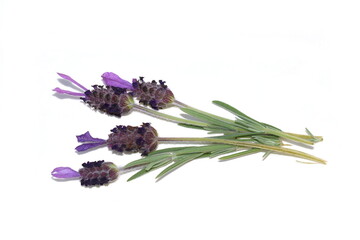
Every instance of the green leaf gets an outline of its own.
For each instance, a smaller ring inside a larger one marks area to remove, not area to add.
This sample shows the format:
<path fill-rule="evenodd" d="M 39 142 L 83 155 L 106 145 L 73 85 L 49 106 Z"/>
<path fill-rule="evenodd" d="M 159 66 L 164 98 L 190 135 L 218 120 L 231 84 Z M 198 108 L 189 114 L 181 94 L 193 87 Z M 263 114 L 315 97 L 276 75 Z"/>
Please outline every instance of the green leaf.
<path fill-rule="evenodd" d="M 152 156 L 165 153 L 175 152 L 179 150 L 181 150 L 189 147 L 173 147 L 171 148 L 167 148 L 158 150 L 151 152 L 150 152 L 148 156 Z"/>
<path fill-rule="evenodd" d="M 203 153 L 215 151 L 222 149 L 228 148 L 229 146 L 230 145 L 222 144 L 212 144 L 204 146 L 187 147 L 187 148 L 176 152 L 175 154 L 178 155 L 186 154 L 197 153 Z"/>
<path fill-rule="evenodd" d="M 230 105 L 220 101 L 215 100 L 213 103 L 214 104 L 232 113 L 240 118 L 257 125 L 263 127 L 262 123 L 261 123 L 250 117 L 246 115 L 237 109 L 231 106 Z"/>
<path fill-rule="evenodd" d="M 148 170 L 146 170 L 146 167 L 145 167 L 130 177 L 127 181 L 131 181 L 148 173 L 154 170 L 167 165 L 172 162 L 172 160 L 168 160 L 163 162 L 162 163 L 155 166 L 152 166 L 152 168 Z"/>
<path fill-rule="evenodd" d="M 280 141 L 279 137 L 275 136 L 269 136 L 264 135 L 260 136 L 253 136 L 252 138 L 256 141 L 262 144 L 268 145 L 271 146 L 280 146 L 281 144 L 281 139 Z"/>
<path fill-rule="evenodd" d="M 251 137 L 251 136 L 263 134 L 264 133 L 258 132 L 260 133 L 249 132 L 245 132 L 247 133 L 237 133 L 229 134 L 225 134 L 221 136 L 214 136 L 209 138 L 224 139 L 234 139 L 247 137 Z"/>
<path fill-rule="evenodd" d="M 238 130 L 238 127 L 234 124 L 228 123 L 230 122 L 225 121 L 219 117 L 201 112 L 198 111 L 193 109 L 187 108 L 181 108 L 182 111 L 192 116 L 201 120 L 215 125 L 215 126 L 219 126 L 227 128 L 234 130 Z M 205 127 L 204 127 L 205 129 L 207 128 Z"/>
<path fill-rule="evenodd" d="M 204 127 L 200 126 L 192 125 L 193 124 L 178 123 L 178 125 L 183 127 L 195 129 L 204 130 Z"/>
<path fill-rule="evenodd" d="M 217 151 L 214 151 L 207 157 L 212 158 L 217 157 L 221 155 L 227 154 L 233 152 L 237 150 L 237 147 L 229 146 L 230 147 L 226 149 L 222 149 Z"/>
<path fill-rule="evenodd" d="M 173 156 L 173 154 L 169 153 L 162 153 L 164 154 L 160 154 L 152 156 L 148 156 L 138 160 L 133 161 L 124 166 L 124 168 L 128 168 L 141 165 L 146 164 L 153 162 L 159 161 L 159 160 L 168 158 Z"/>
<path fill-rule="evenodd" d="M 175 162 L 171 165 L 165 169 L 156 176 L 156 178 L 160 178 L 164 176 L 174 170 L 195 159 L 204 154 L 200 153 L 197 153 L 199 154 L 191 154 L 184 156 L 182 156 L 175 160 Z"/>
<path fill-rule="evenodd" d="M 315 139 L 315 136 L 311 133 L 309 129 L 305 128 L 306 133 L 314 139 Z"/>
<path fill-rule="evenodd" d="M 265 152 L 265 154 L 263 156 L 263 160 L 265 160 L 271 153 L 271 151 L 269 151 Z"/>
<path fill-rule="evenodd" d="M 246 150 L 233 154 L 229 155 L 219 158 L 220 161 L 221 159 L 221 161 L 233 159 L 244 156 L 257 153 L 261 151 L 260 149 L 248 149 L 250 150 Z"/>

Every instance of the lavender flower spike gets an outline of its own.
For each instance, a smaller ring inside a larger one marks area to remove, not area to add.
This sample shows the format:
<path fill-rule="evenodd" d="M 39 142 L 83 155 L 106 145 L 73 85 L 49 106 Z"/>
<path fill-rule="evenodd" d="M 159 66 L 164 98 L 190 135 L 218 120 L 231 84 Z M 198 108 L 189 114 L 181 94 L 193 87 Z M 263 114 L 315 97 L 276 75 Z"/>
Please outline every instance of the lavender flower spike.
<path fill-rule="evenodd" d="M 129 81 L 124 80 L 121 78 L 116 74 L 112 72 L 106 72 L 102 74 L 102 78 L 105 85 L 110 86 L 118 87 L 127 89 L 131 90 L 134 90 L 132 83 L 128 82 Z"/>
<path fill-rule="evenodd" d="M 59 179 L 68 180 L 72 179 L 76 179 L 80 180 L 81 185 L 88 187 L 96 186 L 107 185 L 117 179 L 120 173 L 119 169 L 114 163 L 110 162 L 104 162 L 104 160 L 99 160 L 101 161 L 87 162 L 82 164 L 83 168 L 79 169 L 79 171 L 76 171 L 68 167 L 59 167 L 54 169 L 51 174 L 54 178 Z"/>
<path fill-rule="evenodd" d="M 92 148 L 94 148 L 106 144 L 106 140 L 98 138 L 93 138 L 90 134 L 88 130 L 87 132 L 81 135 L 76 136 L 79 143 L 80 142 L 85 142 L 85 143 L 80 145 L 75 148 L 78 152 L 86 151 Z"/>
<path fill-rule="evenodd" d="M 132 94 L 127 92 L 127 89 L 113 86 L 92 85 L 93 90 L 89 90 L 73 79 L 67 75 L 58 73 L 58 75 L 76 85 L 81 88 L 80 92 L 69 91 L 58 88 L 52 90 L 56 92 L 62 94 L 67 94 L 72 96 L 76 96 L 95 109 L 105 113 L 119 117 L 131 111 L 133 107 L 134 103 Z M 111 81 L 123 81 L 126 86 L 123 87 L 132 87 L 130 83 L 123 80 L 115 74 L 109 73 L 104 73 L 103 76 Z"/>
<path fill-rule="evenodd" d="M 57 167 L 59 168 L 55 168 L 51 173 L 53 177 L 60 179 L 78 178 L 80 178 L 80 173 L 68 167 Z"/>

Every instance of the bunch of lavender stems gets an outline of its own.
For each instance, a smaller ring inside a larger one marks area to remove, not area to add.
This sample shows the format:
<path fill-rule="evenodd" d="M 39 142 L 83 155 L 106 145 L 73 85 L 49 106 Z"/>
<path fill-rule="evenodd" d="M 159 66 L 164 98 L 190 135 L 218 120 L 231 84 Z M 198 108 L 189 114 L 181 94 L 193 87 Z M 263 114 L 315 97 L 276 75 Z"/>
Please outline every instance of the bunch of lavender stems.
<path fill-rule="evenodd" d="M 220 101 L 213 101 L 214 104 L 232 113 L 236 116 L 236 120 L 232 120 L 196 109 L 179 101 L 174 98 L 169 105 L 179 107 L 183 112 L 198 120 L 190 120 L 169 115 L 140 105 L 130 101 L 128 107 L 133 110 L 143 113 L 156 118 L 179 124 L 180 126 L 205 130 L 211 133 L 220 133 L 233 138 L 235 133 L 242 133 L 235 136 L 236 138 L 247 137 L 252 137 L 255 142 L 267 144 L 272 139 L 268 137 L 270 135 L 279 137 L 279 138 L 305 144 L 313 144 L 322 141 L 322 137 L 312 135 L 309 130 L 305 129 L 308 135 L 297 134 L 284 132 L 277 128 L 268 124 L 259 122 L 251 118 L 235 108 L 227 104 Z M 116 74 L 110 73 L 105 73 L 102 75 L 104 81 L 107 86 L 120 86 L 130 90 L 132 85 L 128 82 L 119 78 Z M 85 93 L 76 93 L 56 88 L 53 90 L 59 93 L 82 97 Z M 87 89 L 67 75 L 59 74 L 62 77 L 70 81 L 85 91 L 89 90 Z M 110 80 L 103 76 L 107 74 L 111 76 Z M 277 144 L 278 140 L 270 144 Z"/>
<path fill-rule="evenodd" d="M 291 142 L 310 145 L 322 141 L 322 137 L 315 136 L 306 128 L 307 135 L 297 134 L 285 132 L 271 125 L 256 120 L 246 115 L 237 109 L 221 101 L 212 101 L 215 105 L 224 109 L 235 115 L 235 121 L 191 107 L 175 99 L 172 93 L 160 79 L 160 86 L 154 81 L 145 84 L 142 77 L 139 81 L 134 79 L 132 84 L 120 78 L 114 73 L 106 73 L 102 75 L 106 88 L 97 85 L 93 86 L 94 90 L 90 91 L 67 75 L 59 74 L 63 78 L 73 83 L 85 92 L 77 93 L 55 88 L 55 92 L 79 97 L 91 106 L 110 115 L 120 116 L 133 110 L 164 120 L 176 123 L 180 126 L 208 131 L 209 134 L 223 134 L 211 137 L 201 138 L 185 138 L 159 137 L 155 140 L 161 143 L 167 142 L 178 143 L 207 144 L 203 146 L 194 146 L 171 148 L 145 152 L 147 156 L 129 163 L 120 169 L 124 171 L 131 171 L 137 169 L 142 169 L 128 179 L 132 180 L 158 168 L 168 166 L 156 177 L 161 178 L 173 170 L 193 160 L 208 157 L 219 157 L 222 161 L 260 152 L 264 152 L 264 159 L 272 153 L 282 154 L 308 160 L 312 163 L 326 164 L 326 161 L 303 152 L 283 147 L 282 139 Z M 170 106 L 175 106 L 185 113 L 185 117 L 176 117 L 157 111 Z M 163 93 L 162 98 L 148 100 L 148 87 L 154 91 L 160 89 Z M 92 138 L 89 134 L 91 142 L 83 145 L 92 147 L 107 144 L 106 140 Z M 120 98 L 118 103 L 109 105 L 104 99 L 109 99 L 113 97 Z M 137 97 L 145 107 L 134 103 L 133 97 Z M 95 179 L 94 184 L 105 183 L 105 180 Z M 149 104 L 153 109 L 148 108 Z M 137 139 L 136 144 L 139 144 Z"/>

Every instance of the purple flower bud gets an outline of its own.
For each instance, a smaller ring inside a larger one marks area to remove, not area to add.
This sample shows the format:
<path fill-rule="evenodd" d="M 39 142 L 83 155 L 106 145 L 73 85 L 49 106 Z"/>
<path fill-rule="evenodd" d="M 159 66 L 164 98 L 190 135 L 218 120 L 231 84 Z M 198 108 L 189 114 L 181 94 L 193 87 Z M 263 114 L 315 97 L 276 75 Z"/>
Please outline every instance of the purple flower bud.
<path fill-rule="evenodd" d="M 170 104 L 174 102 L 175 98 L 171 90 L 167 86 L 163 80 L 159 80 L 159 84 L 154 80 L 151 82 L 144 82 L 143 77 L 139 77 L 139 80 L 133 79 L 132 85 L 134 89 L 133 92 L 134 97 L 138 99 L 140 103 L 147 106 L 148 104 L 152 108 L 156 110 L 166 108 Z"/>
<path fill-rule="evenodd" d="M 121 78 L 116 74 L 111 72 L 106 72 L 102 74 L 102 78 L 105 85 L 110 86 L 111 86 L 133 90 L 133 87 L 131 83 Z"/>
<path fill-rule="evenodd" d="M 51 173 L 53 177 L 61 179 L 78 178 L 80 177 L 80 173 L 68 167 L 57 167 L 59 168 L 55 168 Z"/>
<path fill-rule="evenodd" d="M 79 170 L 79 174 L 81 175 L 81 185 L 86 186 L 91 186 L 102 185 L 107 184 L 117 179 L 119 175 L 119 170 L 117 166 L 113 163 L 111 162 L 107 162 L 101 161 L 89 162 L 81 164 L 84 167 Z"/>

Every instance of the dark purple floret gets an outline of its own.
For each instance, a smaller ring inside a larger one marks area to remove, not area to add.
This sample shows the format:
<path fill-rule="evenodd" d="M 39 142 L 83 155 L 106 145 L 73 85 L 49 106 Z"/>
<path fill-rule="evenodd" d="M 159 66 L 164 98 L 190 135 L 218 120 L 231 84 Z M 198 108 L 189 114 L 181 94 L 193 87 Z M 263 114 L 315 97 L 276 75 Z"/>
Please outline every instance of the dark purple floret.
<path fill-rule="evenodd" d="M 149 103 L 149 104 L 153 109 L 158 110 L 159 110 L 159 108 L 156 100 L 155 99 L 151 99 Z"/>
<path fill-rule="evenodd" d="M 89 160 L 87 163 L 83 163 L 82 166 L 85 168 L 100 167 L 104 162 L 104 160 L 100 160 L 100 161 L 89 162 Z"/>

